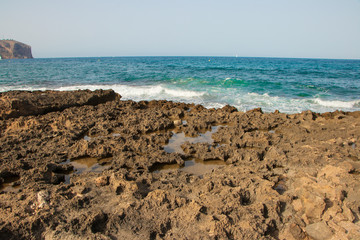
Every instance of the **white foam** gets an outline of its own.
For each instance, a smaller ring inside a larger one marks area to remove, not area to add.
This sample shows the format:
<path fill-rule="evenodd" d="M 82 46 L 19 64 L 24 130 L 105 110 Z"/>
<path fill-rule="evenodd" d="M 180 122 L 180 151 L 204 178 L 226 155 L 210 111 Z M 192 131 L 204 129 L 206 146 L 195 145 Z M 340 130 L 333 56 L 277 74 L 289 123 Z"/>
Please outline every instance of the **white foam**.
<path fill-rule="evenodd" d="M 346 108 L 350 108 L 348 109 L 355 107 L 360 104 L 360 100 L 350 101 L 340 101 L 336 100 L 330 101 L 322 100 L 318 98 L 312 100 L 318 104 L 326 107 L 339 108 L 343 109 Z"/>
<path fill-rule="evenodd" d="M 313 111 L 325 111 L 319 108 L 305 99 L 290 99 L 285 97 L 275 96 L 271 96 L 267 93 L 262 94 L 254 93 L 249 93 L 241 96 L 236 100 L 234 104 L 238 109 L 242 111 L 246 111 L 255 108 L 260 107 L 266 112 L 272 112 L 275 110 L 279 110 L 280 112 L 291 113 L 298 113 L 305 110 L 309 109 Z"/>
<path fill-rule="evenodd" d="M 276 96 L 271 96 L 267 93 L 262 94 L 254 93 L 249 93 L 247 94 L 239 95 L 234 102 L 234 106 L 240 110 L 245 111 L 256 107 L 260 107 L 266 112 L 271 112 L 276 109 L 281 112 L 292 113 L 297 113 L 301 112 L 305 110 L 311 110 L 315 112 L 325 112 L 329 111 L 342 110 L 351 111 L 360 110 L 360 100 L 350 101 L 341 101 L 335 100 L 331 101 L 323 100 L 319 98 L 310 99 L 304 98 L 294 98 L 292 99 L 284 97 Z"/>
<path fill-rule="evenodd" d="M 281 112 L 288 113 L 298 113 L 307 110 L 311 110 L 315 112 L 323 112 L 339 110 L 351 111 L 360 110 L 360 100 L 353 101 L 323 100 L 317 97 L 312 99 L 302 98 L 293 99 L 282 96 L 272 96 L 268 93 L 260 94 L 251 92 L 249 93 L 245 92 L 240 89 L 232 89 L 210 88 L 206 91 L 196 91 L 177 88 L 173 88 L 162 84 L 141 86 L 117 84 L 111 85 L 82 85 L 53 88 L 40 88 L 24 86 L 20 87 L 8 87 L 4 86 L 0 88 L 0 91 L 19 90 L 60 90 L 64 91 L 86 89 L 92 90 L 101 89 L 112 89 L 121 95 L 123 100 L 132 100 L 136 101 L 147 100 L 167 100 L 181 102 L 200 104 L 207 108 L 221 108 L 227 104 L 235 106 L 239 111 L 246 111 L 254 108 L 261 107 L 266 112 L 272 112 L 277 109 Z"/>
<path fill-rule="evenodd" d="M 204 92 L 195 91 L 179 89 L 174 89 L 168 88 L 162 85 L 144 86 L 140 86 L 124 85 L 116 84 L 114 85 L 83 85 L 69 86 L 53 88 L 46 88 L 26 87 L 28 86 L 17 87 L 11 86 L 7 87 L 5 86 L 0 88 L 0 92 L 3 92 L 13 90 L 25 90 L 29 91 L 40 90 L 57 90 L 62 91 L 81 90 L 88 89 L 93 91 L 99 89 L 112 89 L 116 92 L 120 94 L 125 99 L 143 100 L 154 99 L 183 99 L 181 100 L 188 99 L 200 98 L 206 93 Z"/>
<path fill-rule="evenodd" d="M 22 87 L 14 86 L 16 87 L 12 86 L 2 86 L 4 87 L 0 87 L 0 92 L 12 91 L 16 90 L 27 91 L 34 91 L 39 90 L 44 91 L 48 89 L 44 88 L 38 88 L 34 87 L 20 86 Z"/>
<path fill-rule="evenodd" d="M 226 106 L 226 104 L 215 102 L 210 102 L 208 103 L 203 103 L 202 105 L 207 108 L 217 108 L 215 109 L 221 108 L 225 106 Z"/>
<path fill-rule="evenodd" d="M 118 84 L 114 85 L 88 85 L 70 86 L 58 88 L 55 90 L 74 90 L 87 89 L 91 90 L 102 89 L 112 89 L 116 92 L 120 94 L 124 100 L 133 100 L 137 101 L 142 100 L 158 100 L 163 99 L 177 101 L 184 101 L 188 102 L 190 101 L 194 102 L 198 102 L 205 93 L 206 92 L 200 92 L 188 90 L 178 89 L 171 89 L 161 85 L 145 86 L 139 86 L 123 85 Z"/>

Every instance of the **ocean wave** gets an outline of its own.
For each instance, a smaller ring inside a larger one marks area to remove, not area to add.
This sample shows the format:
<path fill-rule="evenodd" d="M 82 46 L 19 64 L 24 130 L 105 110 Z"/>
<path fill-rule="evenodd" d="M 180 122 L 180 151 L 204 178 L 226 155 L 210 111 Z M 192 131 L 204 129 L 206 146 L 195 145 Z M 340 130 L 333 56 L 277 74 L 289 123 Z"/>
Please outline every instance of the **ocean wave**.
<path fill-rule="evenodd" d="M 239 110 L 246 111 L 251 109 L 260 107 L 266 112 L 273 112 L 274 110 L 278 110 L 282 112 L 290 113 L 294 113 L 301 112 L 305 108 L 309 107 L 307 103 L 298 99 L 291 99 L 283 97 L 275 96 L 271 96 L 267 93 L 262 94 L 251 92 L 238 97 L 234 104 Z"/>
<path fill-rule="evenodd" d="M 306 110 L 310 110 L 316 112 L 326 112 L 338 110 L 351 111 L 360 111 L 360 100 L 351 101 L 329 100 L 324 100 L 319 97 L 311 98 L 291 98 L 283 96 L 278 96 L 267 93 L 262 94 L 254 92 L 248 92 L 244 89 L 220 88 L 207 88 L 206 91 L 198 91 L 180 88 L 176 88 L 164 84 L 152 85 L 139 85 L 141 86 L 120 84 L 106 85 L 97 84 L 99 85 L 84 85 L 68 86 L 52 88 L 48 88 L 32 86 L 8 87 L 4 86 L 0 88 L 0 91 L 19 90 L 27 90 L 31 91 L 38 90 L 60 90 L 64 91 L 86 89 L 92 90 L 101 89 L 112 89 L 121 95 L 123 100 L 132 100 L 136 101 L 147 100 L 167 100 L 180 102 L 200 104 L 207 108 L 220 108 L 228 104 L 234 106 L 241 111 L 246 111 L 255 108 L 261 107 L 264 112 L 272 112 L 276 110 L 286 113 L 298 113 Z M 225 79 L 225 81 L 231 81 L 231 79 Z"/>
<path fill-rule="evenodd" d="M 55 90 L 72 90 L 87 89 L 91 90 L 102 89 L 112 89 L 121 95 L 123 99 L 140 100 L 164 99 L 173 100 L 182 100 L 198 98 L 204 95 L 206 92 L 200 92 L 188 90 L 178 89 L 171 89 L 161 85 L 143 86 L 120 85 L 116 84 L 117 85 L 86 85 L 72 86 L 62 87 Z"/>
<path fill-rule="evenodd" d="M 0 88 L 0 92 L 4 92 L 17 90 L 24 91 L 36 91 L 38 90 L 43 91 L 48 90 L 47 88 L 43 87 L 27 86 L 1 86 Z"/>
<path fill-rule="evenodd" d="M 239 110 L 245 111 L 253 108 L 260 107 L 266 112 L 271 112 L 276 109 L 281 112 L 290 113 L 297 113 L 301 112 L 305 110 L 311 110 L 315 112 L 325 112 L 338 110 L 353 111 L 360 110 L 360 100 L 350 101 L 328 100 L 323 100 L 319 98 L 315 98 L 311 99 L 307 98 L 291 98 L 276 96 L 270 96 L 268 93 L 260 94 L 252 92 L 238 97 L 234 104 Z"/>
<path fill-rule="evenodd" d="M 201 97 L 206 93 L 204 92 L 172 88 L 174 89 L 161 85 L 137 86 L 116 84 L 114 85 L 81 85 L 69 86 L 50 88 L 31 86 L 21 86 L 17 87 L 11 86 L 3 86 L 0 88 L 0 92 L 3 92 L 13 90 L 19 90 L 30 91 L 43 90 L 41 91 L 50 90 L 66 91 L 77 90 L 81 90 L 88 89 L 93 91 L 99 89 L 112 89 L 116 92 L 120 94 L 124 98 L 129 99 L 138 98 L 140 97 L 145 99 L 148 98 L 157 98 L 159 97 L 163 99 L 172 98 L 196 98 Z"/>
<path fill-rule="evenodd" d="M 343 109 L 346 108 L 350 109 L 355 107 L 360 107 L 360 100 L 351 101 L 347 101 L 331 100 L 333 101 L 327 100 L 323 100 L 318 98 L 311 100 L 318 104 L 326 107 L 339 108 Z"/>

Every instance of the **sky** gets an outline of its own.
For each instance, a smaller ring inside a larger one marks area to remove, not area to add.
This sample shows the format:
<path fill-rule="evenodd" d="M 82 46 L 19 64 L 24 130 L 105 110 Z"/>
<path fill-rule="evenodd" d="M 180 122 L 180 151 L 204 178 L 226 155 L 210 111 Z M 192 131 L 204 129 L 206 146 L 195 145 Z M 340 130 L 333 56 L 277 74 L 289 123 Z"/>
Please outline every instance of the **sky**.
<path fill-rule="evenodd" d="M 320 58 L 360 59 L 360 0 L 211 0 L 69 0 L 55 1 L 43 0 L 1 0 L 0 29 L 0 39 L 13 39 L 31 45 L 34 58 L 71 57 L 128 56 L 224 56 L 267 57 Z"/>

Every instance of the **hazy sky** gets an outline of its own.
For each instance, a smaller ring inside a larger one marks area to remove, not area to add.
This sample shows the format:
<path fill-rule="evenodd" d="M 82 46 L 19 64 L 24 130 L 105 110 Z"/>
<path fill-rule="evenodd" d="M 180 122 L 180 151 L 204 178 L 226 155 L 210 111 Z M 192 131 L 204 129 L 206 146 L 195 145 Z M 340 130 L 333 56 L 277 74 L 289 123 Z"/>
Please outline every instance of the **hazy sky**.
<path fill-rule="evenodd" d="M 0 29 L 0 38 L 11 38 L 31 45 L 34 57 L 75 57 L 98 56 L 236 56 L 273 57 L 353 58 L 360 59 L 360 0 L 209 0 L 64 0 L 60 1 L 38 0 L 1 0 Z"/>

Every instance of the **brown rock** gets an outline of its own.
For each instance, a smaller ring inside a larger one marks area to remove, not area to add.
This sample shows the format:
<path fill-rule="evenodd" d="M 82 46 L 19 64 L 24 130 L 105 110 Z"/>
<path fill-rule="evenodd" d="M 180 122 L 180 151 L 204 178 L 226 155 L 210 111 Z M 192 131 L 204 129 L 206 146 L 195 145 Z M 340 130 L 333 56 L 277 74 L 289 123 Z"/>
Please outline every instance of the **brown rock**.
<path fill-rule="evenodd" d="M 31 51 L 31 47 L 30 46 L 20 42 L 13 40 L 0 40 L 0 55 L 2 59 L 22 59 L 33 58 Z"/>
<path fill-rule="evenodd" d="M 305 213 L 307 217 L 313 221 L 320 220 L 326 205 L 326 204 L 322 198 L 318 196 L 311 195 L 307 195 L 309 196 L 307 197 L 302 198 L 303 204 L 304 209 L 305 207 Z"/>
<path fill-rule="evenodd" d="M 45 91 L 44 92 L 38 91 L 34 92 L 20 91 L 15 91 L 0 93 L 0 119 L 5 119 L 23 116 L 45 114 L 51 112 L 64 110 L 64 109 L 76 106 L 92 105 L 96 105 L 117 99 L 121 97 L 112 90 L 98 90 L 94 91 L 84 90 L 80 90 L 73 92 Z"/>
<path fill-rule="evenodd" d="M 294 239 L 305 239 L 306 237 L 306 235 L 300 227 L 296 224 L 292 224 L 290 225 L 290 229 L 289 231 Z"/>
<path fill-rule="evenodd" d="M 237 108 L 236 108 L 233 106 L 227 105 L 223 107 L 222 110 L 227 112 L 230 113 L 237 112 L 238 111 Z"/>
<path fill-rule="evenodd" d="M 222 109 L 207 109 L 199 105 L 161 101 L 121 101 L 119 96 L 110 91 L 82 91 L 66 92 L 47 91 L 43 92 L 9 92 L 0 94 L 0 183 L 0 239 L 104 239 L 108 238 L 121 239 L 324 239 L 357 239 L 360 202 L 360 167 L 356 158 L 360 155 L 360 149 L 356 144 L 360 139 L 360 113 L 343 113 L 327 119 L 323 116 L 309 112 L 288 115 L 279 113 L 239 112 L 230 107 Z M 170 153 L 164 147 L 176 137 L 180 139 L 175 151 Z M 187 123 L 173 129 L 175 119 L 185 119 Z M 36 193 L 42 191 L 52 194 L 40 201 Z M 200 170 L 194 174 L 188 170 L 195 167 Z M 42 202 L 44 207 L 37 208 Z"/>
<path fill-rule="evenodd" d="M 248 113 L 263 113 L 262 109 L 260 108 L 255 108 L 253 109 L 246 112 Z"/>
<path fill-rule="evenodd" d="M 179 126 L 182 125 L 182 120 L 174 120 L 174 124 L 175 126 Z"/>
<path fill-rule="evenodd" d="M 103 186 L 105 186 L 109 184 L 109 177 L 105 176 L 102 176 L 97 178 L 96 177 L 95 182 L 98 187 Z"/>
<path fill-rule="evenodd" d="M 305 229 L 306 232 L 312 239 L 317 240 L 326 240 L 331 239 L 331 238 L 333 235 L 333 233 L 330 228 L 326 223 L 322 221 L 323 222 L 319 222 L 308 225 Z"/>

